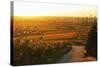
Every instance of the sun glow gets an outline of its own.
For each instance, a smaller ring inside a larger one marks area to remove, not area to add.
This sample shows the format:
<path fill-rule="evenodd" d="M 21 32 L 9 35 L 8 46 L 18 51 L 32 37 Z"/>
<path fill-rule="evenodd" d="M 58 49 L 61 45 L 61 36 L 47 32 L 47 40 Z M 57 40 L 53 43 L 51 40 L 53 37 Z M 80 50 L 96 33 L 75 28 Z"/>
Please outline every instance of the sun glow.
<path fill-rule="evenodd" d="M 59 4 L 45 3 L 41 3 L 27 2 L 14 2 L 14 16 L 80 16 L 78 17 L 83 16 L 96 16 L 97 14 L 96 15 L 97 11 L 97 8 L 94 6 L 90 6 L 76 5 Z"/>

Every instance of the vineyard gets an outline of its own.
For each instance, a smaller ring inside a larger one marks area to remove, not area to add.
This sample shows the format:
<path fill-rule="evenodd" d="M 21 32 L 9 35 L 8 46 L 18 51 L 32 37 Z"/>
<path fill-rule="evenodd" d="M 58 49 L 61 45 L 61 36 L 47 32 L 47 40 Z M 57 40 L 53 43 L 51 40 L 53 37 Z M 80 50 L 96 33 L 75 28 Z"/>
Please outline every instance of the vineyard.
<path fill-rule="evenodd" d="M 14 33 L 12 34 L 13 50 L 13 54 L 14 60 L 13 58 L 14 64 L 15 65 L 19 65 L 42 64 L 57 63 L 61 57 L 68 53 L 72 48 L 73 45 L 82 45 L 86 43 L 88 36 L 88 34 L 91 28 L 92 27 L 95 20 L 95 17 L 94 19 L 92 18 L 88 19 L 83 17 L 84 18 L 68 17 L 33 17 L 30 19 L 17 17 L 13 17 L 15 18 L 13 24 L 14 29 L 10 31 Z M 90 22 L 88 21 L 92 19 L 94 21 Z"/>

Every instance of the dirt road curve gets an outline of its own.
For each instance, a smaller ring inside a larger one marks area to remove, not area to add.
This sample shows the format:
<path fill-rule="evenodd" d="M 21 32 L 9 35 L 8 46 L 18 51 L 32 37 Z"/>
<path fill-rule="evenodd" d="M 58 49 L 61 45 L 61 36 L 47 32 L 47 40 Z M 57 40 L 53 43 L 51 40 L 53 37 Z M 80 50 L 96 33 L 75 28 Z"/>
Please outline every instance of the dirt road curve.
<path fill-rule="evenodd" d="M 80 62 L 82 58 L 83 56 L 84 58 L 84 55 L 85 51 L 86 53 L 85 48 L 84 46 L 72 46 L 72 50 L 66 54 L 58 61 L 59 63 L 70 62 Z"/>

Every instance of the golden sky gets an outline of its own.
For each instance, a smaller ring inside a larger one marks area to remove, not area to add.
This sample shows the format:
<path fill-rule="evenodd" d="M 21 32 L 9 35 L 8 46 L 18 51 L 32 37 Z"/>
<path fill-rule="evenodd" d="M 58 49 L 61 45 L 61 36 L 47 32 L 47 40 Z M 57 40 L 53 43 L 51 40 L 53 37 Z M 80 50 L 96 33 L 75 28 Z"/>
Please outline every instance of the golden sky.
<path fill-rule="evenodd" d="M 88 16 L 97 16 L 97 10 L 96 6 L 91 6 L 83 5 L 85 6 L 81 5 L 76 5 L 62 4 L 47 3 L 42 3 L 28 2 L 14 2 L 14 16 L 73 16 L 77 17 L 77 16 L 81 17 Z"/>

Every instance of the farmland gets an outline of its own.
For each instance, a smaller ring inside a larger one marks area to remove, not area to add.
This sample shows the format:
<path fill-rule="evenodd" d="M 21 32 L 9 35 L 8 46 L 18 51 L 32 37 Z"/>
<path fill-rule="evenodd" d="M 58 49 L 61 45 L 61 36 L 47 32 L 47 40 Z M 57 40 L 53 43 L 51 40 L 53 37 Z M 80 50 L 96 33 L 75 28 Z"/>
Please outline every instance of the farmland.
<path fill-rule="evenodd" d="M 13 19 L 13 29 L 10 31 L 13 32 L 12 37 L 13 45 L 12 43 L 14 50 L 14 64 L 16 65 L 33 64 L 37 64 L 56 63 L 59 59 L 60 58 L 71 50 L 73 45 L 75 45 L 75 44 L 71 42 L 82 42 L 80 43 L 85 44 L 87 40 L 89 31 L 90 31 L 92 26 L 93 26 L 95 19 L 96 18 L 90 17 L 91 18 L 83 17 L 56 17 L 48 16 L 30 17 L 14 16 Z"/>

